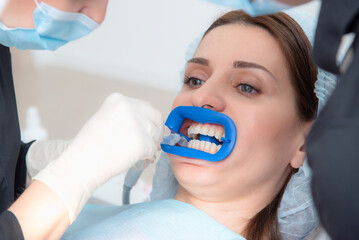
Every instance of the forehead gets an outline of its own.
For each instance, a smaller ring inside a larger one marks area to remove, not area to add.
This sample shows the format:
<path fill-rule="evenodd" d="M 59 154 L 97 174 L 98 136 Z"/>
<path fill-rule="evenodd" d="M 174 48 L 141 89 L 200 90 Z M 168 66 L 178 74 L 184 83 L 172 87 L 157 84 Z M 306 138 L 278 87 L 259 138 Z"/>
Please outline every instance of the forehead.
<path fill-rule="evenodd" d="M 275 38 L 268 32 L 260 27 L 237 24 L 230 24 L 218 27 L 209 32 L 202 40 L 193 57 L 202 57 L 207 59 L 214 65 L 232 64 L 236 60 L 252 62 L 260 64 L 269 69 L 274 74 L 280 74 L 281 70 L 286 72 L 286 61 L 279 44 Z"/>

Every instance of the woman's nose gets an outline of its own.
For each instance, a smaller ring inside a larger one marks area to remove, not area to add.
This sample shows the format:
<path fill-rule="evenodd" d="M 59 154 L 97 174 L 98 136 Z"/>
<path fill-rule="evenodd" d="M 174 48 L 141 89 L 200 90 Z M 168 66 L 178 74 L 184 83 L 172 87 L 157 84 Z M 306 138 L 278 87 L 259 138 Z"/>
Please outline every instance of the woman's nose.
<path fill-rule="evenodd" d="M 197 89 L 192 93 L 191 100 L 193 106 L 202 107 L 221 112 L 225 109 L 224 89 L 223 84 L 221 84 L 218 80 L 217 82 L 212 79 L 207 79 L 207 80 L 201 87 Z"/>

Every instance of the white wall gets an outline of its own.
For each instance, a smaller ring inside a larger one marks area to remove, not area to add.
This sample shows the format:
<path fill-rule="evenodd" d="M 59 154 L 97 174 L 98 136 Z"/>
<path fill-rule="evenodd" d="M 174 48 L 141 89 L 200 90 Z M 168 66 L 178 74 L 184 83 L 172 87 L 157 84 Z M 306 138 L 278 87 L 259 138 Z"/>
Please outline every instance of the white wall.
<path fill-rule="evenodd" d="M 37 51 L 33 53 L 36 66 L 42 66 L 48 64 L 53 64 L 119 79 L 125 79 L 140 83 L 177 91 L 179 87 L 179 72 L 184 64 L 184 53 L 189 43 L 215 19 L 221 13 L 225 12 L 225 8 L 199 0 L 110 0 L 105 21 L 94 33 L 84 38 L 69 44 L 54 52 L 45 52 Z"/>
<path fill-rule="evenodd" d="M 39 51 L 33 52 L 35 65 L 41 67 L 48 65 L 55 65 L 96 74 L 102 76 L 120 79 L 124 79 L 158 88 L 177 91 L 180 85 L 179 72 L 184 65 L 184 54 L 191 41 L 208 27 L 211 22 L 228 9 L 201 0 L 110 0 L 105 21 L 94 33 L 84 38 L 69 44 L 55 52 Z M 316 13 L 316 8 L 311 6 L 307 9 Z"/>

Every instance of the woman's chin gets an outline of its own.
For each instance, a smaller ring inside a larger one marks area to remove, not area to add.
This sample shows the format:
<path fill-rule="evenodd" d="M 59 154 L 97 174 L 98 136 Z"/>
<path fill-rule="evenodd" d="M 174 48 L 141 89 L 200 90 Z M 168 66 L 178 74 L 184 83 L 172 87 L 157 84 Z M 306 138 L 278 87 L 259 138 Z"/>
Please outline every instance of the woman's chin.
<path fill-rule="evenodd" d="M 176 156 L 170 157 L 171 161 L 172 169 L 179 183 L 194 185 L 207 185 L 211 182 L 215 182 L 215 178 L 219 176 L 216 173 L 216 169 L 213 163 L 205 160 L 195 159 Z"/>

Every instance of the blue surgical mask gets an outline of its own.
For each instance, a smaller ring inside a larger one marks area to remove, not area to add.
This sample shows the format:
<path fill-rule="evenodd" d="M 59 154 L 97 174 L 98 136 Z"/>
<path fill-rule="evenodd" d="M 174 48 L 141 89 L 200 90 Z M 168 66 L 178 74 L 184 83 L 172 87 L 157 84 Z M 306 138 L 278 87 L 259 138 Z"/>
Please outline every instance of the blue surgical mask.
<path fill-rule="evenodd" d="M 274 0 L 256 0 L 252 1 L 248 0 L 206 0 L 208 1 L 216 4 L 235 9 L 241 9 L 248 13 L 249 15 L 254 16 L 272 14 L 291 7 L 291 6 L 278 2 Z"/>
<path fill-rule="evenodd" d="M 6 46 L 10 47 L 14 46 L 19 49 L 24 50 L 28 49 L 45 50 L 55 50 L 67 43 L 82 37 L 88 34 L 100 25 L 87 16 L 81 13 L 64 12 L 50 6 L 43 2 L 39 3 L 35 0 L 37 6 L 33 15 L 35 28 L 9 28 L 0 22 L 0 43 Z"/>

